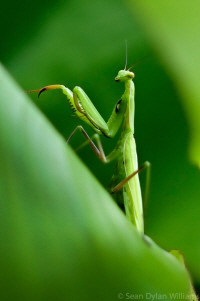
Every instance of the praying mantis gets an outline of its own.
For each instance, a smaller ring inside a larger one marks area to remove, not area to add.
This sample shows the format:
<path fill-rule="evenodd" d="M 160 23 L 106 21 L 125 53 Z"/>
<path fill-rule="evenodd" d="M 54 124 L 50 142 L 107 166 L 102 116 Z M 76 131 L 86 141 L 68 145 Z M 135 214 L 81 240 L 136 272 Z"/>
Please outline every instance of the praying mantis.
<path fill-rule="evenodd" d="M 96 132 L 91 139 L 83 127 L 84 126 L 78 125 L 69 137 L 67 143 L 78 129 L 83 134 L 87 142 L 91 147 L 99 159 L 104 163 L 108 163 L 114 160 L 116 161 L 116 167 L 109 186 L 109 190 L 111 194 L 115 194 L 116 201 L 120 207 L 124 207 L 125 212 L 127 217 L 130 221 L 143 236 L 144 232 L 144 224 L 142 196 L 138 174 L 142 169 L 147 168 L 146 185 L 146 193 L 149 189 L 150 169 L 151 164 L 146 160 L 138 169 L 138 162 L 136 149 L 136 145 L 134 137 L 135 89 L 133 79 L 135 74 L 125 67 L 125 70 L 120 70 L 115 78 L 115 81 L 124 83 L 125 87 L 124 93 L 120 99 L 116 104 L 107 123 L 106 123 L 82 88 L 76 86 L 72 91 L 63 85 L 50 85 L 40 89 L 28 91 L 29 92 L 39 92 L 38 96 L 46 90 L 50 90 L 61 89 L 63 93 L 66 97 L 74 114 L 91 127 Z M 112 152 L 106 156 L 103 149 L 100 137 L 102 135 L 108 138 L 113 138 L 119 129 L 122 124 L 121 134 L 116 146 Z M 182 266 L 186 269 L 183 257 L 179 250 L 173 250 L 169 252 L 179 261 Z M 190 279 L 188 290 L 188 294 L 193 300 L 197 300 L 194 289 Z M 147 198 L 146 194 L 144 204 L 145 205 Z M 96 139 L 96 144 L 92 141 Z"/>
<path fill-rule="evenodd" d="M 93 128 L 95 135 L 91 139 L 81 124 L 77 126 L 70 136 L 68 142 L 78 129 L 83 134 L 87 142 L 91 147 L 99 159 L 104 163 L 108 163 L 116 159 L 116 167 L 109 186 L 109 192 L 115 195 L 116 202 L 123 208 L 127 217 L 140 233 L 144 233 L 144 227 L 143 206 L 141 190 L 138 174 L 142 169 L 147 168 L 146 187 L 146 191 L 148 191 L 150 172 L 150 163 L 147 161 L 143 163 L 141 167 L 138 168 L 138 162 L 136 149 L 136 145 L 134 137 L 134 121 L 135 105 L 134 101 L 135 95 L 135 88 L 133 80 L 135 74 L 129 70 L 131 69 L 126 70 L 126 65 L 124 70 L 120 70 L 115 78 L 115 81 L 124 83 L 125 87 L 124 93 L 120 99 L 116 104 L 107 123 L 105 121 L 95 107 L 83 89 L 77 86 L 72 91 L 63 85 L 50 85 L 41 89 L 28 91 L 29 92 L 39 92 L 38 98 L 43 91 L 50 90 L 61 89 L 63 93 L 66 97 L 73 112 L 79 118 Z M 100 137 L 102 135 L 108 138 L 113 138 L 119 129 L 122 124 L 121 134 L 116 146 L 110 154 L 106 156 L 103 149 Z M 96 144 L 92 141 L 95 140 Z"/>

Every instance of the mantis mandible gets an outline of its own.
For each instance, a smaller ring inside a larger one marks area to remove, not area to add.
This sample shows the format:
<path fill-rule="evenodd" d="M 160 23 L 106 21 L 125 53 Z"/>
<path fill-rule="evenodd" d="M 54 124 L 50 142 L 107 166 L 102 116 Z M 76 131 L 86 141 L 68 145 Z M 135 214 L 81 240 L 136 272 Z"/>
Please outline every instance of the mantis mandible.
<path fill-rule="evenodd" d="M 61 89 L 63 93 L 66 97 L 73 112 L 82 120 L 92 127 L 96 133 L 92 140 L 81 125 L 77 126 L 70 136 L 68 142 L 77 130 L 81 131 L 87 141 L 97 156 L 102 162 L 107 163 L 113 160 L 116 160 L 116 167 L 109 186 L 109 191 L 113 194 L 114 192 L 117 203 L 121 206 L 123 206 L 127 217 L 140 232 L 144 233 L 144 223 L 142 198 L 138 172 L 146 167 L 150 167 L 150 163 L 147 161 L 138 169 L 138 164 L 135 140 L 134 137 L 134 117 L 135 105 L 134 103 L 135 89 L 133 81 L 134 73 L 129 70 L 123 69 L 125 70 L 120 70 L 115 78 L 115 82 L 123 82 L 125 85 L 125 92 L 115 106 L 107 123 L 103 119 L 87 95 L 80 87 L 76 86 L 73 90 L 73 92 L 63 85 L 50 85 L 41 89 L 29 91 L 27 92 L 39 92 L 38 97 L 39 97 L 41 93 L 47 90 Z M 122 123 L 123 123 L 120 137 L 114 150 L 107 156 L 105 156 L 99 135 L 103 135 L 109 138 L 114 137 Z M 147 185 L 149 181 L 149 173 L 150 169 L 148 168 L 148 172 L 146 181 Z M 96 144 L 92 141 L 96 139 Z"/>

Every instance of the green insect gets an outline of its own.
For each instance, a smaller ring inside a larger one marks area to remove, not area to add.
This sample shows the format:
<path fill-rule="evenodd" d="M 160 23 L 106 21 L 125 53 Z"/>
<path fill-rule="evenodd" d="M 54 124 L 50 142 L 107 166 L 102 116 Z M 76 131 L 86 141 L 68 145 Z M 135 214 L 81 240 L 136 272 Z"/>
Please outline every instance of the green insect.
<path fill-rule="evenodd" d="M 124 208 L 127 217 L 142 234 L 144 231 L 144 223 L 142 198 L 138 172 L 145 167 L 148 167 L 147 171 L 146 186 L 149 185 L 150 164 L 147 160 L 139 169 L 138 164 L 135 140 L 134 137 L 134 116 L 135 106 L 134 101 L 135 89 L 133 81 L 134 73 L 129 70 L 123 69 L 125 70 L 120 70 L 115 78 L 115 82 L 121 82 L 125 84 L 125 92 L 115 106 L 107 123 L 103 119 L 85 92 L 79 87 L 75 87 L 72 91 L 62 85 L 50 85 L 38 90 L 27 91 L 30 92 L 39 92 L 39 97 L 42 92 L 48 90 L 61 89 L 66 96 L 69 103 L 74 113 L 82 120 L 91 126 L 96 133 L 91 139 L 90 137 L 81 125 L 77 126 L 70 136 L 68 142 L 77 130 L 81 131 L 87 141 L 97 156 L 103 163 L 108 163 L 116 159 L 116 167 L 109 186 L 110 193 L 115 194 L 115 198 L 120 207 Z M 120 137 L 114 150 L 107 156 L 105 156 L 101 142 L 100 135 L 110 138 L 114 137 L 123 122 L 123 124 Z M 96 144 L 92 141 L 96 139 Z M 148 191 L 147 186 L 145 191 Z"/>
<path fill-rule="evenodd" d="M 142 198 L 138 172 L 147 166 L 146 188 L 146 192 L 148 192 L 150 173 L 150 164 L 147 160 L 139 169 L 138 165 L 136 147 L 134 136 L 134 114 L 135 108 L 134 99 L 135 89 L 133 81 L 134 73 L 126 69 L 120 70 L 115 78 L 115 82 L 123 82 L 125 85 L 125 92 L 115 106 L 107 123 L 104 120 L 94 106 L 84 91 L 79 87 L 75 87 L 72 91 L 62 85 L 50 85 L 38 90 L 27 91 L 30 92 L 39 92 L 39 97 L 42 92 L 48 90 L 61 89 L 66 96 L 69 103 L 74 113 L 81 119 L 92 127 L 96 133 L 91 139 L 81 125 L 77 126 L 70 136 L 68 140 L 69 141 L 76 131 L 80 129 L 87 141 L 82 146 L 89 143 L 89 144 L 95 153 L 102 162 L 107 163 L 113 160 L 116 160 L 116 167 L 109 186 L 110 193 L 115 194 L 116 200 L 120 207 L 123 207 L 128 218 L 142 235 L 144 232 L 144 222 Z M 99 135 L 103 135 L 109 138 L 114 137 L 122 123 L 123 123 L 120 137 L 114 150 L 107 156 L 105 156 Z M 179 262 L 185 268 L 184 260 L 182 254 L 177 250 L 169 251 Z M 188 295 L 190 295 L 193 301 L 197 299 L 191 280 L 188 289 Z M 96 146 L 93 141 L 96 140 Z M 147 200 L 147 194 L 144 199 Z"/>

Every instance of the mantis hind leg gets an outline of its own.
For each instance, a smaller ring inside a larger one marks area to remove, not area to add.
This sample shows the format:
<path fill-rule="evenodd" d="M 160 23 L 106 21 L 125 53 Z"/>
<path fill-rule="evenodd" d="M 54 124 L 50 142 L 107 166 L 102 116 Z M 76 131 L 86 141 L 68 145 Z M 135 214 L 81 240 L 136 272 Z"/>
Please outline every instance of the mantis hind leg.
<path fill-rule="evenodd" d="M 144 206 L 144 211 L 146 210 L 149 197 L 150 180 L 151 164 L 149 161 L 145 161 L 139 168 L 123 180 L 119 183 L 113 188 L 112 187 L 111 193 L 113 194 L 121 190 L 126 183 L 137 174 L 141 171 L 145 169 L 146 169 L 146 179 L 145 190 L 143 206 Z"/>

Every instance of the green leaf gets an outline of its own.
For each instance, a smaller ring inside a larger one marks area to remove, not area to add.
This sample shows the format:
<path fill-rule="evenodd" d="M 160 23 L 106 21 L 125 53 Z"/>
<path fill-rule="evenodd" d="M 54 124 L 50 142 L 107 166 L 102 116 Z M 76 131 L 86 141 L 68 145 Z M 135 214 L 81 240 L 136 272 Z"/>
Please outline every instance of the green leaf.
<path fill-rule="evenodd" d="M 179 250 L 171 250 L 170 253 L 171 254 L 180 262 L 180 264 L 186 268 L 184 258 L 182 254 Z M 192 301 L 198 301 L 198 297 L 196 295 L 194 288 L 193 289 L 192 282 L 189 289 L 189 294 Z"/>
<path fill-rule="evenodd" d="M 170 294 L 180 292 L 186 295 L 189 284 L 189 279 L 187 273 L 174 257 L 157 246 L 150 239 L 142 237 L 126 219 L 109 195 L 99 184 L 62 138 L 14 82 L 1 66 L 0 75 L 0 127 L 1 147 L 0 176 L 1 202 L 0 265 L 2 287 L 1 292 L 3 300 L 67 300 L 116 300 L 119 293 L 125 295 L 130 294 L 165 294 L 170 301 Z"/>
<path fill-rule="evenodd" d="M 200 2 L 197 0 L 192 1 L 192 6 L 190 1 L 186 0 L 181 1 L 169 0 L 158 1 L 160 0 L 148 1 L 143 0 L 139 1 L 128 1 L 134 12 L 141 21 L 142 25 L 146 31 L 150 40 L 154 45 L 159 54 L 164 60 L 167 68 L 171 74 L 178 89 L 182 96 L 183 104 L 190 126 L 190 147 L 189 152 L 191 160 L 200 167 L 200 87 L 199 83 L 200 73 L 200 61 L 199 57 L 200 41 L 199 29 L 200 27 Z"/>

